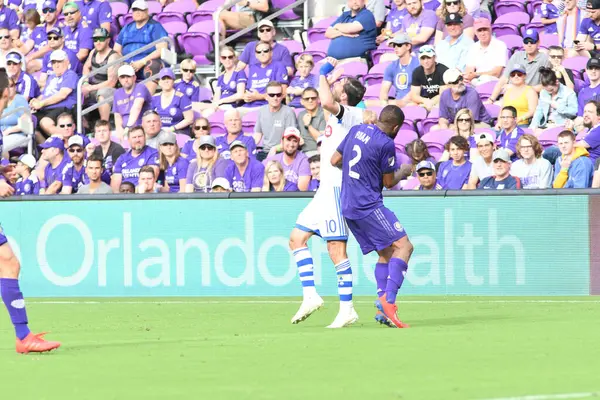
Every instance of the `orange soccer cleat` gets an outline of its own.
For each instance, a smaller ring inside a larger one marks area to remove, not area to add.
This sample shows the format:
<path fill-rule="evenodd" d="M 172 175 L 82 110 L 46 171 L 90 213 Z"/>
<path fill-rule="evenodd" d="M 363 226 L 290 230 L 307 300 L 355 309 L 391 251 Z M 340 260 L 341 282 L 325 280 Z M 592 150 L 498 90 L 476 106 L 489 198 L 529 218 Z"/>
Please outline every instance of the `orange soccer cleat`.
<path fill-rule="evenodd" d="M 391 304 L 386 301 L 386 297 L 385 295 L 378 299 L 375 304 L 378 310 L 384 315 L 381 316 L 386 317 L 389 324 L 384 324 L 392 327 L 403 328 L 409 328 L 409 325 L 404 323 L 400 321 L 397 315 L 397 308 L 396 304 Z M 377 315 L 376 318 L 380 323 L 384 323 L 377 318 L 380 315 Z"/>
<path fill-rule="evenodd" d="M 30 353 L 41 353 L 50 351 L 59 348 L 61 345 L 61 343 L 57 342 L 46 341 L 43 337 L 46 333 L 42 333 L 38 334 L 29 333 L 27 337 L 22 340 L 18 339 L 16 341 L 16 349 L 17 353 L 25 354 Z"/>

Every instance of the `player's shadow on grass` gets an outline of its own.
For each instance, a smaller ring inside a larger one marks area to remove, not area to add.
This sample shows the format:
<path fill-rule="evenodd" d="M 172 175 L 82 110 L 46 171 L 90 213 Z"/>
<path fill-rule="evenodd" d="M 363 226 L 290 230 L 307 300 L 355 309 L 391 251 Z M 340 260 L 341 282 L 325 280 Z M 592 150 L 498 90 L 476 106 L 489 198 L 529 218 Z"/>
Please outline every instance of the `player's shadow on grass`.
<path fill-rule="evenodd" d="M 483 322 L 503 321 L 508 319 L 512 319 L 513 317 L 508 315 L 490 314 L 486 314 L 484 315 L 466 315 L 462 317 L 456 317 L 456 316 L 444 318 L 420 319 L 414 319 L 405 321 L 412 327 L 419 328 L 417 327 L 440 326 L 453 326 L 475 324 L 479 324 Z"/>

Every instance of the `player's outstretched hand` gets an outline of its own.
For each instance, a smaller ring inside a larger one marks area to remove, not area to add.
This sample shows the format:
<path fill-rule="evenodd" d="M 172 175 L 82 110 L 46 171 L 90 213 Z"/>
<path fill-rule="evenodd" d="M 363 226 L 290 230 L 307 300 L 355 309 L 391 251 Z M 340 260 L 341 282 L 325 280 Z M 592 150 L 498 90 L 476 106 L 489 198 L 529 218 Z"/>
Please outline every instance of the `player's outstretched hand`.
<path fill-rule="evenodd" d="M 363 120 L 365 124 L 374 124 L 376 123 L 378 118 L 377 114 L 373 111 L 369 110 L 364 110 L 363 113 Z"/>
<path fill-rule="evenodd" d="M 336 67 L 338 63 L 338 60 L 332 57 L 327 57 L 326 56 L 325 61 L 329 63 L 334 67 Z"/>

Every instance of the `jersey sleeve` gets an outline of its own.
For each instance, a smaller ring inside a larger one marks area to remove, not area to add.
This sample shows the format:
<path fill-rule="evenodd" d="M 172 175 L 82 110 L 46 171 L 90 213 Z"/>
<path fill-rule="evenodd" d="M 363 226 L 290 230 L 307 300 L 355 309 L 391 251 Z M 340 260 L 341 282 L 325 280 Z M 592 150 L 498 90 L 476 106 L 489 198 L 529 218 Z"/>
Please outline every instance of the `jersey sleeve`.
<path fill-rule="evenodd" d="M 120 174 L 122 173 L 122 169 L 123 157 L 125 157 L 125 154 L 124 154 L 120 156 L 119 156 L 114 164 L 113 169 L 113 174 Z"/>
<path fill-rule="evenodd" d="M 255 167 L 252 172 L 251 186 L 250 190 L 254 188 L 260 188 L 263 186 L 264 178 L 264 166 L 260 163 L 257 162 Z"/>
<path fill-rule="evenodd" d="M 64 169 L 61 174 L 61 179 L 63 187 L 71 187 L 73 186 L 72 182 L 73 176 L 73 164 L 69 163 Z"/>
<path fill-rule="evenodd" d="M 100 2 L 99 5 L 98 13 L 99 13 L 98 21 L 100 25 L 104 23 L 111 23 L 112 21 L 112 11 L 110 6 L 108 2 Z"/>
<path fill-rule="evenodd" d="M 180 165 L 178 169 L 177 170 L 176 178 L 177 182 L 182 179 L 186 179 L 187 177 L 187 173 L 190 164 L 188 160 L 182 157 L 180 157 Z"/>
<path fill-rule="evenodd" d="M 388 65 L 385 70 L 384 73 L 383 81 L 393 83 L 394 81 L 394 63 Z"/>
<path fill-rule="evenodd" d="M 387 174 L 395 172 L 398 168 L 398 165 L 396 161 L 395 148 L 393 141 L 387 141 L 385 145 L 382 147 L 382 151 L 381 156 L 379 160 L 381 170 L 383 174 Z"/>

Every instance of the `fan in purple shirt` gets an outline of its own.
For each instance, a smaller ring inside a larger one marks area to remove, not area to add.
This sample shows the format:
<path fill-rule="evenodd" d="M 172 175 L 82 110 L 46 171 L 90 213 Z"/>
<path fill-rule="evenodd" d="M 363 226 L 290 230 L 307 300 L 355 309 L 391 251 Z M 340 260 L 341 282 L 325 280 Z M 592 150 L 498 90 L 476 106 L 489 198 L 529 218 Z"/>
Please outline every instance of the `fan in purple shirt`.
<path fill-rule="evenodd" d="M 78 135 L 74 135 L 69 138 L 67 147 L 69 156 L 71 162 L 67 164 L 67 168 L 63 177 L 63 188 L 60 194 L 66 194 L 77 193 L 80 186 L 90 183 L 85 171 L 84 162 L 84 142 L 82 137 Z"/>
<path fill-rule="evenodd" d="M 61 138 L 56 136 L 48 138 L 40 147 L 42 148 L 42 159 L 48 162 L 44 170 L 44 178 L 40 183 L 40 194 L 58 194 L 62 188 L 64 177 L 67 167 L 70 162 L 70 159 L 64 155 L 64 144 Z"/>
<path fill-rule="evenodd" d="M 521 128 L 517 126 L 517 110 L 512 106 L 506 106 L 502 108 L 499 117 L 499 122 L 502 129 L 499 138 L 498 148 L 503 148 L 507 150 L 512 162 L 516 161 L 518 158 L 516 147 L 519 138 L 525 133 Z"/>
<path fill-rule="evenodd" d="M 272 50 L 269 44 L 265 42 L 259 42 L 256 47 L 256 55 L 261 64 L 254 64 L 250 66 L 248 76 L 247 90 L 244 95 L 245 107 L 259 107 L 266 104 L 265 95 L 267 85 L 272 81 L 277 81 L 282 83 L 284 93 L 288 83 L 288 75 L 285 66 L 281 63 L 272 61 Z"/>
<path fill-rule="evenodd" d="M 231 155 L 231 159 L 224 172 L 224 176 L 229 182 L 234 192 L 259 192 L 262 190 L 264 175 L 264 166 L 259 162 L 249 157 L 248 152 L 244 143 L 240 141 L 236 141 L 230 145 Z"/>
<path fill-rule="evenodd" d="M 74 52 L 81 62 L 85 62 L 90 51 L 93 48 L 92 29 L 83 25 L 82 15 L 76 2 L 70 1 L 63 6 L 63 13 L 66 25 L 63 31 L 65 39 L 65 47 Z"/>
<path fill-rule="evenodd" d="M 183 130 L 189 127 L 193 122 L 194 113 L 192 109 L 192 104 L 190 98 L 183 93 L 179 92 L 174 89 L 175 76 L 173 72 L 170 68 L 163 68 L 160 72 L 159 76 L 160 82 L 161 92 L 154 95 L 151 102 L 151 108 L 157 112 L 161 120 L 163 128 L 167 131 L 180 131 L 177 133 L 183 133 Z"/>
<path fill-rule="evenodd" d="M 84 21 L 86 22 L 87 28 L 93 31 L 95 29 L 101 27 L 105 28 L 109 33 L 111 29 L 112 15 L 112 10 L 109 2 L 97 0 L 85 1 L 76 1 L 77 4 Z"/>
<path fill-rule="evenodd" d="M 472 165 L 465 157 L 470 152 L 470 145 L 468 139 L 458 135 L 450 138 L 446 145 L 446 149 L 450 155 L 450 160 L 444 162 L 439 165 L 437 173 L 437 180 L 443 189 L 452 190 L 460 190 L 467 187 Z"/>
<path fill-rule="evenodd" d="M 176 134 L 170 132 L 159 139 L 159 152 L 160 172 L 158 180 L 164 187 L 168 187 L 168 191 L 172 193 L 185 192 L 186 179 L 189 165 L 189 161 L 180 155 L 180 150 L 177 144 Z"/>
<path fill-rule="evenodd" d="M 5 28 L 10 30 L 11 37 L 18 38 L 20 33 L 19 22 L 19 18 L 16 12 L 4 4 L 4 0 L 0 1 L 0 28 Z"/>
<path fill-rule="evenodd" d="M 287 127 L 283 134 L 281 144 L 282 152 L 268 157 L 264 162 L 265 163 L 271 160 L 278 161 L 283 167 L 285 179 L 297 185 L 301 191 L 307 191 L 311 176 L 310 168 L 307 156 L 299 150 L 300 134 L 299 130 L 294 127 Z"/>
<path fill-rule="evenodd" d="M 307 191 L 315 191 L 319 188 L 320 184 L 320 155 L 316 154 L 309 158 L 309 163 L 311 175 L 311 180 L 308 187 Z"/>
<path fill-rule="evenodd" d="M 242 129 L 242 122 L 239 111 L 234 109 L 232 110 L 228 110 L 224 115 L 224 122 L 227 134 L 217 137 L 216 142 L 217 149 L 221 157 L 227 160 L 231 158 L 231 145 L 236 141 L 240 141 L 245 144 L 248 154 L 250 158 L 256 158 L 256 144 L 253 137 L 244 135 Z"/>
<path fill-rule="evenodd" d="M 394 140 L 404 121 L 404 114 L 398 106 L 388 105 L 381 112 L 377 125 L 362 124 L 352 127 L 331 158 L 331 164 L 342 168 L 342 178 L 341 199 L 342 212 L 364 255 L 376 250 L 380 258 L 375 268 L 375 275 L 379 300 L 375 303 L 379 311 L 375 320 L 391 327 L 404 328 L 408 326 L 399 320 L 397 314 L 396 297 L 408 268 L 408 264 L 413 248 L 404 229 L 393 212 L 384 206 L 382 192 L 384 186 L 389 189 L 395 186 L 400 181 L 401 175 L 396 160 Z"/>
<path fill-rule="evenodd" d="M 69 69 L 75 72 L 79 75 L 82 73 L 83 67 L 75 52 L 68 49 L 64 44 L 64 39 L 62 30 L 58 27 L 54 27 L 47 33 L 48 41 L 48 46 L 52 50 L 44 55 L 42 60 L 41 69 L 42 74 L 41 81 L 44 82 L 47 76 L 53 75 L 52 63 L 50 57 L 53 51 L 62 50 L 66 53 L 69 61 Z"/>
<path fill-rule="evenodd" d="M 6 59 L 7 66 L 6 67 L 9 76 L 16 77 L 17 92 L 23 96 L 28 100 L 39 96 L 40 90 L 38 83 L 33 77 L 22 70 L 22 65 L 23 57 L 18 51 L 12 51 L 7 54 Z"/>
<path fill-rule="evenodd" d="M 253 41 L 247 44 L 239 58 L 236 70 L 241 71 L 247 66 L 261 63 L 255 52 L 259 42 L 266 42 L 272 47 L 273 61 L 281 63 L 286 67 L 288 75 L 292 75 L 294 63 L 288 48 L 276 42 L 275 39 L 277 32 L 273 22 L 269 20 L 264 19 L 259 22 L 257 29 L 259 41 Z"/>
<path fill-rule="evenodd" d="M 318 88 L 319 84 L 319 77 L 310 73 L 314 67 L 314 62 L 311 54 L 301 54 L 296 62 L 297 74 L 292 80 L 286 92 L 286 94 L 290 96 L 291 100 L 288 104 L 288 106 L 298 108 L 303 107 L 301 103 L 301 97 L 304 90 L 310 87 L 313 88 Z"/>
<path fill-rule="evenodd" d="M 159 162 L 157 150 L 147 146 L 144 132 L 142 128 L 138 126 L 131 129 L 128 136 L 131 149 L 118 158 L 113 168 L 113 174 L 111 177 L 111 185 L 113 192 L 118 193 L 121 182 L 131 182 L 135 187 L 138 183 L 140 169 L 145 165 L 153 166 L 155 171 L 155 176 L 158 176 L 158 168 Z"/>
<path fill-rule="evenodd" d="M 136 83 L 136 75 L 132 65 L 124 65 L 119 68 L 117 73 L 119 81 L 122 87 L 116 90 L 114 95 L 113 102 L 112 111 L 114 115 L 117 134 L 119 138 L 123 138 L 125 128 L 130 128 L 141 124 L 142 116 L 144 112 L 151 108 L 152 96 L 144 84 L 140 83 Z"/>
<path fill-rule="evenodd" d="M 15 184 L 15 195 L 38 195 L 40 190 L 40 182 L 36 174 L 32 172 L 36 165 L 36 160 L 31 154 L 24 154 L 20 156 L 15 168 L 15 173 L 20 177 Z"/>

